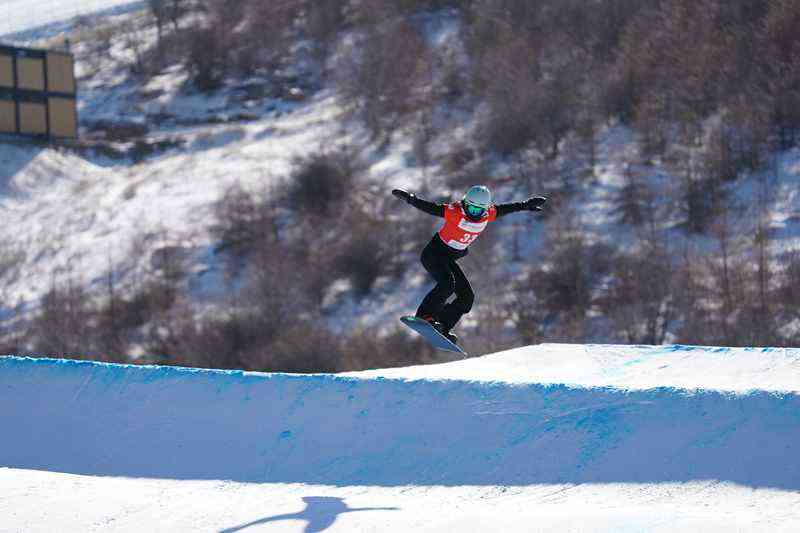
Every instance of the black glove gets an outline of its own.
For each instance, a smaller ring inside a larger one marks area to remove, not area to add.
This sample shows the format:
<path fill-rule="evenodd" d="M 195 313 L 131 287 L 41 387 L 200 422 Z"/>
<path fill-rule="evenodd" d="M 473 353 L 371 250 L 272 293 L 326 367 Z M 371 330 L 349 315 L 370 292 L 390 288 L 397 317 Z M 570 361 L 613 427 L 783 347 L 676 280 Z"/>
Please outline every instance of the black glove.
<path fill-rule="evenodd" d="M 393 195 L 403 200 L 408 203 L 410 203 L 411 199 L 415 196 L 414 195 L 402 189 L 395 189 L 391 191 Z"/>
<path fill-rule="evenodd" d="M 537 197 L 532 197 L 525 201 L 524 204 L 526 209 L 532 211 L 542 211 L 542 206 L 547 202 L 547 198 L 539 196 L 535 196 Z"/>

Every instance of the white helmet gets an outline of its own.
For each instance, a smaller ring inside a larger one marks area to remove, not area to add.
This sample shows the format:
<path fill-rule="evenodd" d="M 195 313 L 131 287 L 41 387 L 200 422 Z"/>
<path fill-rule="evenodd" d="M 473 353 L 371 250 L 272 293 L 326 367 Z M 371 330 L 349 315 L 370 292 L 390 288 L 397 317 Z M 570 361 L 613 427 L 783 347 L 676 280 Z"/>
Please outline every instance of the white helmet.
<path fill-rule="evenodd" d="M 490 207 L 492 198 L 490 190 L 484 186 L 472 186 L 466 193 L 462 199 L 462 205 L 465 212 L 470 218 L 479 219 L 483 216 Z"/>

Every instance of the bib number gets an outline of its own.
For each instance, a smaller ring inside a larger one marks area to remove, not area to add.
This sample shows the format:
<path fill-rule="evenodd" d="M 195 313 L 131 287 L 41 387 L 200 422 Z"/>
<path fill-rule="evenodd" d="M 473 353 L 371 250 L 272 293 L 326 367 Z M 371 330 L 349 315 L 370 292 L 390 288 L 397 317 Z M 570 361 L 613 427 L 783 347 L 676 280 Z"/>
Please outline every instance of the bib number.
<path fill-rule="evenodd" d="M 479 234 L 476 234 L 466 233 L 458 240 L 465 245 L 469 245 L 473 242 L 478 238 Z"/>

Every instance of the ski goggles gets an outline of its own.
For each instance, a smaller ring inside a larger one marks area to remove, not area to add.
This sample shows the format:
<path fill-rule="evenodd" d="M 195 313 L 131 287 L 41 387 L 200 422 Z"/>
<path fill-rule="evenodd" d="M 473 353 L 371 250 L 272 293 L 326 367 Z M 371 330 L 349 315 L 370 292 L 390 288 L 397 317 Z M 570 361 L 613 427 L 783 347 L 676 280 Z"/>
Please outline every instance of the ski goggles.
<path fill-rule="evenodd" d="M 470 202 L 464 202 L 464 207 L 466 212 L 470 217 L 475 218 L 480 218 L 484 216 L 488 209 L 485 207 L 469 203 Z"/>

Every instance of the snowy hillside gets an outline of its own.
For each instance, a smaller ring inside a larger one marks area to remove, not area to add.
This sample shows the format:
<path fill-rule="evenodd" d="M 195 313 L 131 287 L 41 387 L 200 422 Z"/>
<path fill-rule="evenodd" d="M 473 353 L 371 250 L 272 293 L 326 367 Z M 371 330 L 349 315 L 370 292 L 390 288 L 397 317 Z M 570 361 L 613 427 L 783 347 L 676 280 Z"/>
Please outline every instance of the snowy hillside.
<path fill-rule="evenodd" d="M 1 267 L 0 277 L 0 328 L 5 334 L 6 319 L 31 319 L 40 308 L 41 298 L 53 289 L 79 286 L 101 301 L 110 279 L 130 301 L 138 295 L 132 287 L 157 271 L 159 251 L 171 250 L 187 262 L 186 308 L 174 313 L 188 318 L 229 315 L 230 286 L 224 286 L 221 258 L 213 253 L 219 242 L 211 233 L 215 207 L 234 183 L 249 191 L 264 192 L 291 175 L 297 157 L 321 154 L 345 146 L 363 158 L 368 186 L 385 195 L 390 209 L 404 210 L 387 193 L 393 187 L 405 187 L 435 199 L 456 198 L 465 190 L 445 163 L 456 147 L 474 144 L 478 117 L 450 108 L 441 109 L 441 132 L 430 141 L 430 162 L 422 166 L 416 154 L 415 128 L 398 129 L 385 145 L 371 141 L 363 124 L 348 113 L 348 104 L 332 79 L 324 81 L 301 52 L 274 78 L 230 79 L 216 92 L 200 93 L 191 85 L 186 67 L 178 61 L 146 76 L 131 76 L 134 49 L 154 46 L 157 30 L 138 9 L 141 3 L 107 2 L 53 2 L 60 8 L 29 10 L 64 22 L 63 32 L 76 9 L 95 12 L 122 6 L 124 15 L 92 19 L 73 43 L 80 88 L 78 106 L 87 145 L 78 150 L 7 144 L 0 146 Z M 585 247 L 608 244 L 619 254 L 608 261 L 615 267 L 643 249 L 642 229 L 620 222 L 619 196 L 626 186 L 626 174 L 633 172 L 659 201 L 651 206 L 653 220 L 659 221 L 664 257 L 673 274 L 686 264 L 702 270 L 691 278 L 710 293 L 697 302 L 709 317 L 717 306 L 713 274 L 720 244 L 714 234 L 687 235 L 680 206 L 662 204 L 675 197 L 681 178 L 663 161 L 642 156 L 636 132 L 612 119 L 596 129 L 591 178 L 581 178 L 580 158 L 542 161 L 530 149 L 507 159 L 488 157 L 473 180 L 490 182 L 500 203 L 542 193 L 552 196 L 545 217 L 521 215 L 500 221 L 462 263 L 477 291 L 476 309 L 461 324 L 469 353 L 518 345 L 520 336 L 517 313 L 506 308 L 516 295 L 513 287 L 539 268 L 546 272 L 554 263 L 551 236 L 579 234 Z M 798 247 L 800 152 L 796 149 L 770 154 L 771 203 L 762 210 L 751 201 L 763 175 L 748 174 L 725 186 L 736 207 L 735 242 L 728 243 L 745 280 L 754 273 L 744 270 L 757 263 L 751 237 L 762 222 L 769 236 L 770 275 L 776 294 L 793 270 L 782 255 Z M 531 308 L 542 312 L 530 321 L 549 330 L 526 332 L 524 339 L 578 340 L 582 342 L 729 342 L 697 340 L 696 332 L 681 332 L 688 320 L 684 309 L 675 309 L 677 280 L 659 305 L 647 303 L 665 315 L 654 322 L 665 329 L 653 340 L 640 338 L 642 312 L 631 302 L 609 303 L 599 312 L 597 300 L 607 297 L 619 275 L 589 267 L 589 274 L 597 277 L 579 333 L 558 329 L 562 321 L 534 299 L 545 292 L 539 287 L 524 288 Z M 365 298 L 354 297 L 346 279 L 330 280 L 324 326 L 335 332 L 367 330 L 385 333 L 397 326 L 396 317 L 413 310 L 431 285 L 416 259 L 420 249 L 398 245 L 386 254 L 405 262 L 400 275 L 382 283 Z M 424 16 L 424 35 L 437 48 L 457 47 L 460 20 L 445 12 Z M 775 293 L 772 325 L 776 345 L 792 345 L 800 326 L 793 302 L 783 303 Z M 146 326 L 127 335 L 117 357 L 160 355 Z M 74 348 L 33 349 L 29 335 L 12 349 L 17 353 L 70 353 Z M 105 136 L 113 129 L 108 123 L 139 132 L 118 142 Z M 165 145 L 138 158 L 134 155 L 136 144 Z M 430 235 L 438 223 L 403 212 L 413 221 L 422 221 Z M 733 309 L 727 321 L 744 320 L 745 310 Z M 743 345 L 761 343 L 752 338 L 729 343 Z M 731 301 L 748 303 L 750 297 L 738 296 Z M 306 93 L 292 85 L 313 85 Z M 123 155 L 108 156 L 109 146 Z"/>
<path fill-rule="evenodd" d="M 60 360 L 0 358 L 0 424 L 5 436 L 0 445 L 0 486 L 16 488 L 0 501 L 3 530 L 47 531 L 56 523 L 65 530 L 234 530 L 268 523 L 281 531 L 364 530 L 568 530 L 649 530 L 796 530 L 800 525 L 800 463 L 797 458 L 800 435 L 800 352 L 793 350 L 736 350 L 699 348 L 543 345 L 458 363 L 350 375 L 285 375 L 112 365 Z"/>
<path fill-rule="evenodd" d="M 256 121 L 172 129 L 150 135 L 154 138 L 178 138 L 183 145 L 138 162 L 113 160 L 91 151 L 83 154 L 46 148 L 0 145 L 0 205 L 5 220 L 0 233 L 6 248 L 24 252 L 18 275 L 0 279 L 0 292 L 7 307 L 22 302 L 33 309 L 53 284 L 71 280 L 98 290 L 110 268 L 116 271 L 123 287 L 139 265 L 147 267 L 155 250 L 176 246 L 192 258 L 192 283 L 202 291 L 218 291 L 218 266 L 209 250 L 215 244 L 208 231 L 216 204 L 231 185 L 240 184 L 250 190 L 261 191 L 290 173 L 294 159 L 326 149 L 363 142 L 359 128 L 343 130 L 343 111 L 335 95 L 324 91 L 306 102 Z M 629 132 L 623 126 L 606 129 L 599 151 L 598 185 L 572 198 L 570 210 L 591 238 L 624 241 L 629 235 L 614 224 L 615 209 L 610 199 L 620 189 Z M 780 155 L 777 161 L 783 181 L 779 185 L 780 202 L 772 215 L 776 253 L 792 249 L 797 245 L 796 212 L 800 212 L 800 198 L 794 186 L 800 174 L 800 155 L 794 151 Z M 386 191 L 396 186 L 418 189 L 424 181 L 425 169 L 407 165 L 408 143 L 403 141 L 371 159 L 368 175 Z M 414 307 L 426 288 L 419 268 L 412 277 L 414 291 L 363 301 L 361 307 L 343 315 L 346 324 L 380 325 Z M 101 105 L 102 91 L 89 88 L 83 96 L 84 116 L 99 119 L 129 107 L 126 89 Z M 195 108 L 214 114 L 225 108 L 224 97 L 180 96 L 171 93 L 189 116 Z M 543 227 L 536 221 L 522 221 L 533 230 L 528 233 L 531 262 L 539 256 Z M 154 85 L 176 91 L 179 84 L 172 75 L 165 75 Z M 517 226 L 517 221 L 503 221 L 493 232 L 508 236 Z M 669 186 L 669 177 L 657 176 L 653 182 L 656 186 Z M 431 218 L 430 229 L 432 233 L 438 224 Z"/>
<path fill-rule="evenodd" d="M 89 15 L 105 14 L 140 8 L 145 4 L 140 0 L 4 0 L 0 5 L 0 37 L 6 40 L 26 40 L 39 37 L 48 33 L 56 33 L 69 27 L 70 21 L 75 17 Z"/>
<path fill-rule="evenodd" d="M 236 182 L 257 190 L 265 188 L 275 179 L 284 177 L 293 158 L 304 155 L 323 144 L 330 146 L 347 141 L 324 124 L 340 111 L 333 101 L 322 97 L 320 101 L 292 114 L 264 123 L 213 126 L 186 130 L 181 136 L 187 148 L 154 157 L 142 164 L 134 165 L 128 160 L 114 161 L 99 155 L 81 156 L 71 152 L 12 145 L 0 145 L 0 202 L 5 222 L 0 232 L 7 246 L 25 250 L 26 260 L 22 266 L 22 276 L 6 288 L 6 301 L 35 300 L 48 290 L 54 273 L 70 274 L 89 284 L 99 280 L 110 264 L 124 271 L 130 271 L 130 251 L 138 237 L 149 235 L 147 249 L 152 250 L 164 245 L 181 246 L 201 256 L 211 243 L 207 230 L 212 220 L 212 209 L 227 188 Z M 199 105 L 208 104 L 207 99 L 201 97 Z M 136 258 L 146 261 L 150 254 Z"/>

